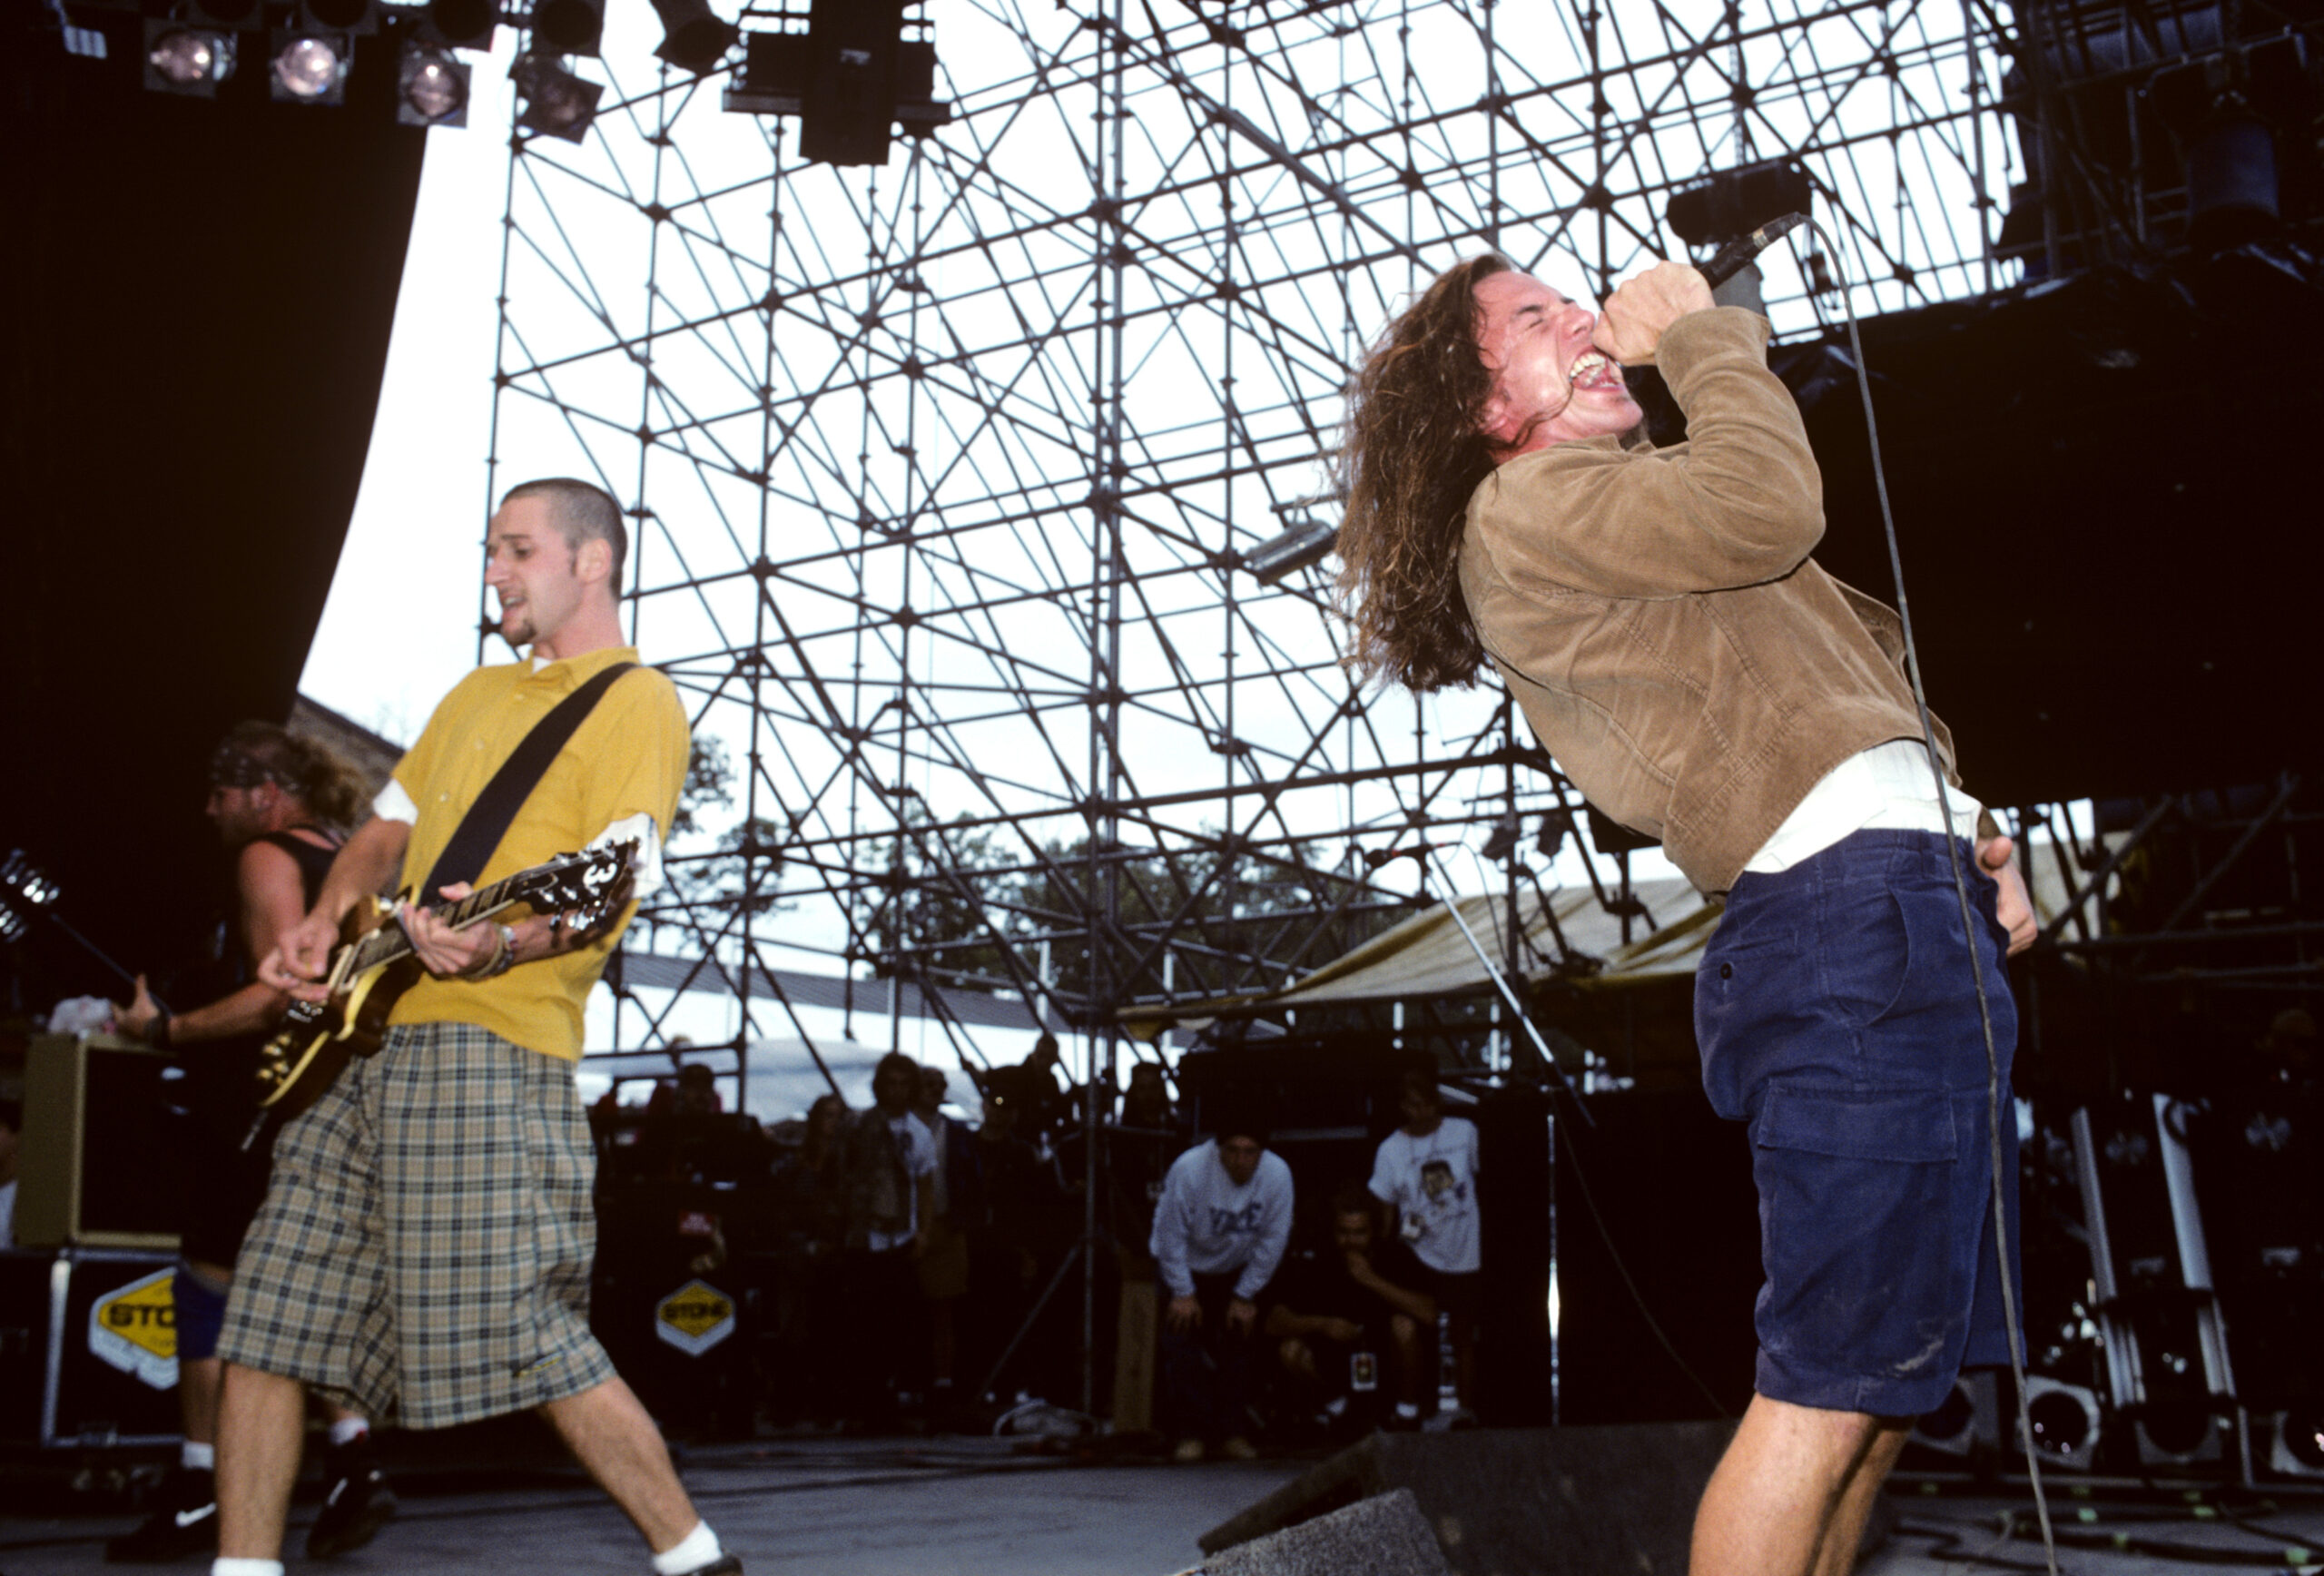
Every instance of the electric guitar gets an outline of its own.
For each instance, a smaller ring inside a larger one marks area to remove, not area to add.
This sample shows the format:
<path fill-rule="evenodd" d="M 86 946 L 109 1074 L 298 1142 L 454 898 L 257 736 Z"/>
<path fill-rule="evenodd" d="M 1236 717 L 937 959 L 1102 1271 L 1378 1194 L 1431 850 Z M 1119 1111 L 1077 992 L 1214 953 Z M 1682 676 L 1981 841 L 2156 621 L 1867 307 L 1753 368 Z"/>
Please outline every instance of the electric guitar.
<path fill-rule="evenodd" d="M 425 972 L 391 905 L 369 896 L 349 911 L 324 981 L 329 995 L 321 1001 L 296 1000 L 260 1055 L 257 1117 L 246 1143 L 253 1141 L 271 1119 L 286 1120 L 309 1108 L 335 1080 L 350 1057 L 377 1052 L 392 1004 Z M 628 901 L 636 842 L 631 839 L 594 852 L 562 854 L 456 900 L 429 907 L 425 911 L 455 930 L 464 930 L 520 902 L 537 912 L 555 912 L 584 933 L 609 921 Z"/>

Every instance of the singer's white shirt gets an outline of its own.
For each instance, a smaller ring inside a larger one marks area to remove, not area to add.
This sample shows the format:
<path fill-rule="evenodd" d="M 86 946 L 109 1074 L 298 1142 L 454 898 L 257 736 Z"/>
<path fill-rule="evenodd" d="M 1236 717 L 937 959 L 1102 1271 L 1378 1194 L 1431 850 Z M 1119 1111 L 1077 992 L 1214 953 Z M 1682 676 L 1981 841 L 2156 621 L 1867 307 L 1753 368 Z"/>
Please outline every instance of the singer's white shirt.
<path fill-rule="evenodd" d="M 1925 831 L 1974 840 L 1982 805 L 1955 788 L 1945 788 L 1950 809 L 1939 798 L 1925 744 L 1919 739 L 1897 739 L 1872 747 L 1845 760 L 1815 785 L 1744 867 L 1747 872 L 1771 873 L 1786 871 L 1859 830 L 1878 829 Z"/>

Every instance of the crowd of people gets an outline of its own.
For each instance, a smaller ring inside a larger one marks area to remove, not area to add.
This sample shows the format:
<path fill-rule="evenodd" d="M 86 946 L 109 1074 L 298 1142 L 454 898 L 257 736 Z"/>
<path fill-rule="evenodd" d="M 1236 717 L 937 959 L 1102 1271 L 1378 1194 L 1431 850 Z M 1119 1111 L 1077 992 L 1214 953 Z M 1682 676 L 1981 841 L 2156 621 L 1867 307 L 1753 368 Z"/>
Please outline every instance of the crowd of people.
<path fill-rule="evenodd" d="M 769 1128 L 723 1112 L 707 1067 L 691 1062 L 638 1107 L 610 1090 L 594 1109 L 607 1188 L 691 1184 L 694 1207 L 654 1211 L 655 1222 L 698 1222 L 706 1251 L 660 1256 L 649 1290 L 697 1272 L 758 1293 L 749 1402 L 724 1424 L 811 1422 L 855 1428 L 982 1428 L 1028 1397 L 1078 1398 L 1078 1289 L 1041 1301 L 1078 1246 L 1093 1246 L 1107 1284 L 1101 1342 L 1159 1337 L 1152 1419 L 1181 1460 L 1253 1454 L 1254 1435 L 1302 1443 L 1379 1427 L 1422 1427 L 1439 1397 L 1440 1315 L 1451 1354 L 1443 1376 L 1469 1395 L 1480 1263 L 1477 1128 L 1444 1108 L 1434 1077 L 1416 1069 L 1403 1080 L 1399 1128 L 1380 1144 L 1368 1177 L 1344 1177 L 1300 1239 L 1293 1168 L 1270 1148 L 1266 1100 L 1230 1095 L 1205 1105 L 1197 1139 L 1172 1100 L 1162 1063 L 1135 1063 L 1118 1114 L 1103 1102 L 1097 1242 L 1086 1245 L 1083 1093 L 1064 1082 L 1047 1039 L 1025 1063 L 974 1071 L 978 1119 L 947 1112 L 948 1075 L 894 1054 L 877 1064 L 868 1108 L 827 1093 L 800 1119 Z M 1120 1295 L 1157 1298 L 1154 1321 L 1114 1318 Z M 1450 1427 L 1472 1415 L 1448 1405 L 1435 1421 Z"/>

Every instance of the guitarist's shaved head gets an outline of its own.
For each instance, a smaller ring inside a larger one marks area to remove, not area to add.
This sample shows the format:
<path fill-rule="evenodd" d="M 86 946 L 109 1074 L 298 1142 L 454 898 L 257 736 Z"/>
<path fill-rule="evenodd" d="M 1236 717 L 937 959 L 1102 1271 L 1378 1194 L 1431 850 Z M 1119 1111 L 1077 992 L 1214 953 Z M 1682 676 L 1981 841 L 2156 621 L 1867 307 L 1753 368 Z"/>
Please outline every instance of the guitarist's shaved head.
<path fill-rule="evenodd" d="M 607 586 L 614 596 L 619 598 L 628 536 L 620 507 L 611 496 L 593 484 L 576 478 L 555 478 L 528 481 L 511 488 L 502 500 L 502 508 L 520 499 L 539 498 L 548 505 L 552 519 L 570 548 L 576 553 L 586 541 L 602 540 L 608 544 L 612 560 Z"/>

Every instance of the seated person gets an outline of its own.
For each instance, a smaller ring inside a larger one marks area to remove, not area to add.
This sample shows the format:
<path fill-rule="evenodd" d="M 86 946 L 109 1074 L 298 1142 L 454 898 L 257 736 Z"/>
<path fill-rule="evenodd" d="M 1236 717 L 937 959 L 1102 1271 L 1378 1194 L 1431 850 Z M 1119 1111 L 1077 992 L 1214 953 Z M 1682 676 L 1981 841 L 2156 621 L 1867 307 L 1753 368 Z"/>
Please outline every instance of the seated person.
<path fill-rule="evenodd" d="M 1387 1427 L 1416 1428 L 1433 1354 L 1436 1312 L 1425 1273 L 1407 1247 L 1379 1230 L 1377 1204 L 1362 1184 L 1349 1183 L 1334 1194 L 1333 1245 L 1285 1269 L 1263 1326 L 1282 1368 L 1306 1393 L 1322 1414 L 1333 1422 L 1370 1410 L 1385 1364 L 1396 1400 Z"/>

